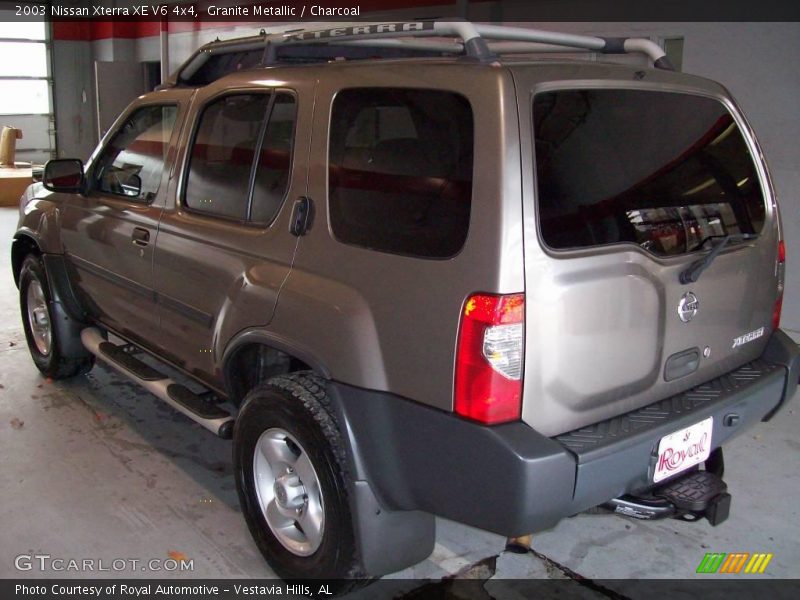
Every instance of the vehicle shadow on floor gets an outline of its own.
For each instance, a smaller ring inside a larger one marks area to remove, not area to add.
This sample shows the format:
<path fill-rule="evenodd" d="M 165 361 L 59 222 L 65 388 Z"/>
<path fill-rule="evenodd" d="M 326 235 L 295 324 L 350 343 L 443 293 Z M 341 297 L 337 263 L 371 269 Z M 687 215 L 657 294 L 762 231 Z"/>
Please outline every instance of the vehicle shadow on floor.
<path fill-rule="evenodd" d="M 117 452 L 124 465 L 130 470 L 137 470 L 135 460 L 136 454 L 150 456 L 155 452 L 173 463 L 205 489 L 210 496 L 236 512 L 240 510 L 233 477 L 232 450 L 231 441 L 221 439 L 192 421 L 131 381 L 99 361 L 88 375 L 53 383 L 54 387 L 62 389 L 74 402 L 80 403 L 92 415 L 93 427 L 113 452 Z M 154 488 L 159 484 L 157 476 L 142 472 L 147 488 Z"/>

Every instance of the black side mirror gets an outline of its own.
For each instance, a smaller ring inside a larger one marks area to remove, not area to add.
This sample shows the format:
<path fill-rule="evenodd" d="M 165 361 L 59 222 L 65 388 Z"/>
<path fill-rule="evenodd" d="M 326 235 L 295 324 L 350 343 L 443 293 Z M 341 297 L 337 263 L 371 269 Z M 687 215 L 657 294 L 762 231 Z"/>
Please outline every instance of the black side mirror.
<path fill-rule="evenodd" d="M 137 174 L 129 174 L 125 180 L 122 183 L 123 190 L 125 195 L 138 198 L 141 192 L 142 184 L 142 178 Z"/>
<path fill-rule="evenodd" d="M 45 165 L 42 180 L 45 189 L 55 192 L 68 193 L 83 193 L 85 189 L 85 181 L 83 164 L 81 160 L 75 159 L 56 159 L 48 161 Z"/>

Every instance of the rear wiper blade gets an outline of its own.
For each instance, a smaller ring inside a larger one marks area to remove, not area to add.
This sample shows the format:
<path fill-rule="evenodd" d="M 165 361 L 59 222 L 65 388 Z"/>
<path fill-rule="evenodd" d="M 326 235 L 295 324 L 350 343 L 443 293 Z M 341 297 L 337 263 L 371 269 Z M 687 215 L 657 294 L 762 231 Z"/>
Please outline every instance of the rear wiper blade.
<path fill-rule="evenodd" d="M 702 248 L 710 241 L 728 237 L 732 241 L 745 241 L 758 238 L 758 234 L 741 233 L 743 234 L 725 234 L 709 235 L 702 239 L 699 243 L 689 250 L 689 252 L 694 252 Z"/>
<path fill-rule="evenodd" d="M 708 241 L 715 240 L 719 240 L 713 246 L 711 251 L 704 257 L 693 262 L 684 270 L 680 274 L 679 279 L 682 284 L 697 282 L 701 274 L 716 258 L 728 243 L 732 241 L 743 241 L 755 239 L 759 236 L 756 234 L 729 234 L 727 235 L 721 235 L 709 236 L 705 238 L 696 246 L 694 250 L 701 249 Z"/>

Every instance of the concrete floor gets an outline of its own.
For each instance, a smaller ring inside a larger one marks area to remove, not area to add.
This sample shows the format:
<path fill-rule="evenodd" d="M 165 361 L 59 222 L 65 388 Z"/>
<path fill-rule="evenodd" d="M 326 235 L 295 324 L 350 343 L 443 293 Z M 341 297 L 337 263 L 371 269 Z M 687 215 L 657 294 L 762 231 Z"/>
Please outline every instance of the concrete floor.
<path fill-rule="evenodd" d="M 36 571 L 18 572 L 14 560 L 20 554 L 48 554 L 55 558 L 129 559 L 165 559 L 181 555 L 193 560 L 195 578 L 274 577 L 251 540 L 239 510 L 232 474 L 230 442 L 217 438 L 103 366 L 97 366 L 89 375 L 56 384 L 42 379 L 30 360 L 19 321 L 17 293 L 10 273 L 8 251 L 0 253 L 0 524 L 0 578 L 36 576 Z M 705 552 L 770 552 L 775 554 L 763 578 L 797 578 L 800 561 L 800 521 L 798 517 L 800 437 L 800 415 L 797 396 L 773 422 L 761 424 L 726 447 L 727 481 L 733 494 L 732 518 L 719 527 L 675 521 L 641 522 L 608 515 L 579 515 L 534 536 L 533 552 L 521 556 L 503 552 L 504 538 L 443 520 L 438 521 L 436 550 L 428 560 L 391 578 L 442 578 L 459 572 L 470 577 L 607 579 L 692 578 Z M 0 239 L 10 240 L 16 223 L 16 209 L 0 209 Z M 125 571 L 100 576 L 186 576 L 180 573 Z M 48 571 L 46 576 L 85 577 L 92 574 Z M 608 595 L 589 586 L 582 597 L 602 597 Z"/>

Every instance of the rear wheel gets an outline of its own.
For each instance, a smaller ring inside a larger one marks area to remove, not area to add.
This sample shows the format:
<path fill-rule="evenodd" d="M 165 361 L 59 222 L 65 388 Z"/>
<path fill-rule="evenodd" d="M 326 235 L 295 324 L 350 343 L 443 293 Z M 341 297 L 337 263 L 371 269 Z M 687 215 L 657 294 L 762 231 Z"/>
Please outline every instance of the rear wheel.
<path fill-rule="evenodd" d="M 27 343 L 33 361 L 42 374 L 53 379 L 63 379 L 87 372 L 91 369 L 94 363 L 93 357 L 69 358 L 62 356 L 60 349 L 60 341 L 58 329 L 53 326 L 54 320 L 58 316 L 53 314 L 52 299 L 44 266 L 40 257 L 32 254 L 26 257 L 21 267 L 19 281 L 21 315 Z"/>
<path fill-rule="evenodd" d="M 273 378 L 253 389 L 246 397 L 237 419 L 234 434 L 234 460 L 237 489 L 248 527 L 259 549 L 278 576 L 284 579 L 322 579 L 341 580 L 339 594 L 366 583 L 357 559 L 355 537 L 347 490 L 349 480 L 340 432 L 327 408 L 328 402 L 322 381 L 311 373 L 294 373 Z"/>

